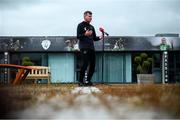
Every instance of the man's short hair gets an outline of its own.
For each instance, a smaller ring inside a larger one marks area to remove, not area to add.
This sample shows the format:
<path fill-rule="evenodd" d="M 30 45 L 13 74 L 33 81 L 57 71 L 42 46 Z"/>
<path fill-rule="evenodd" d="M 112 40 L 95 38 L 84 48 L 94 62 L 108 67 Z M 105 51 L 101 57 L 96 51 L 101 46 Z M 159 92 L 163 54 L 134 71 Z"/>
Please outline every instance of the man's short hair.
<path fill-rule="evenodd" d="M 84 13 L 84 17 L 85 16 L 88 14 L 92 15 L 92 12 L 90 11 L 85 11 Z"/>

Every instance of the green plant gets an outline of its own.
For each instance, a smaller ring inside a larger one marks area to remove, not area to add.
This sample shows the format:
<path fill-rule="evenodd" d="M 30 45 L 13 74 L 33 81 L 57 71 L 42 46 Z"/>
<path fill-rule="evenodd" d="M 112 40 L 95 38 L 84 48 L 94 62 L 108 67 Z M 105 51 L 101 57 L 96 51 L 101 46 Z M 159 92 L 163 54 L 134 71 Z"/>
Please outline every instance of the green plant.
<path fill-rule="evenodd" d="M 153 61 L 154 60 L 145 53 L 141 53 L 140 55 L 136 56 L 135 56 L 134 60 L 136 64 L 137 67 L 136 68 L 137 73 L 142 74 L 148 74 L 149 71 L 151 67 Z"/>
<path fill-rule="evenodd" d="M 29 57 L 23 57 L 22 61 L 22 65 L 25 66 L 33 66 L 34 65 L 33 61 L 32 63 Z"/>

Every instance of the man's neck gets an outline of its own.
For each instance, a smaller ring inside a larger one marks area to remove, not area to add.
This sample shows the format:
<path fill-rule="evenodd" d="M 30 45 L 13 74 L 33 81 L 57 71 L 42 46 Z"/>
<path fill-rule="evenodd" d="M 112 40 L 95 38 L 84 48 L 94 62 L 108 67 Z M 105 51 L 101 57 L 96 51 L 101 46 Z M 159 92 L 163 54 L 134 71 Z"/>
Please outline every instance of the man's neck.
<path fill-rule="evenodd" d="M 89 22 L 84 20 L 84 22 L 88 23 L 89 24 L 91 23 Z"/>

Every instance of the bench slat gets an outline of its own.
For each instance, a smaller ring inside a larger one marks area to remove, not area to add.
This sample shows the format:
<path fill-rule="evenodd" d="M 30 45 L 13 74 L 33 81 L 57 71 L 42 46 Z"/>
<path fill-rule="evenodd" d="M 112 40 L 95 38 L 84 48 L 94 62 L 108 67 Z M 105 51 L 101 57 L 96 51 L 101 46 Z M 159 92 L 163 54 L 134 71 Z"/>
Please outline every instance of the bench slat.
<path fill-rule="evenodd" d="M 36 79 L 34 80 L 39 79 L 48 79 L 48 83 L 50 83 L 50 67 L 40 66 L 30 66 L 31 68 L 35 68 L 31 70 L 31 71 L 26 78 L 27 79 Z"/>

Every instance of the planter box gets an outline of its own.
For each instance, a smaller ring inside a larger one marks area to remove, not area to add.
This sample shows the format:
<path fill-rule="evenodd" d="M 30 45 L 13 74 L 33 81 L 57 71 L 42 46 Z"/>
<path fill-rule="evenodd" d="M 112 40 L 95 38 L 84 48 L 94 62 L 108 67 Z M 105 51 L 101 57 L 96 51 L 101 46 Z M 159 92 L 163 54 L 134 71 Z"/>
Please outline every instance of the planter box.
<path fill-rule="evenodd" d="M 145 84 L 148 83 L 154 83 L 155 81 L 155 75 L 153 74 L 137 74 L 137 80 L 138 84 L 145 83 Z"/>

